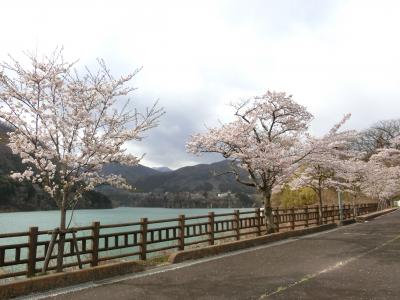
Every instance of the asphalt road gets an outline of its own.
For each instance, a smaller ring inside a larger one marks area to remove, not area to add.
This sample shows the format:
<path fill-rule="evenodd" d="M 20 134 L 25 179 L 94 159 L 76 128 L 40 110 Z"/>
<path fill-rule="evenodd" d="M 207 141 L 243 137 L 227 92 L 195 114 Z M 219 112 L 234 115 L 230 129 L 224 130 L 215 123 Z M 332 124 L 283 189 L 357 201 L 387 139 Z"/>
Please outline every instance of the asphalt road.
<path fill-rule="evenodd" d="M 45 299 L 91 299 L 95 300 L 108 299 L 124 300 L 129 299 L 295 299 L 400 299 L 400 210 L 366 223 L 350 225 L 334 230 L 247 250 L 216 257 L 169 266 L 134 276 L 77 287 L 78 291 L 60 291 L 54 295 L 47 294 Z"/>

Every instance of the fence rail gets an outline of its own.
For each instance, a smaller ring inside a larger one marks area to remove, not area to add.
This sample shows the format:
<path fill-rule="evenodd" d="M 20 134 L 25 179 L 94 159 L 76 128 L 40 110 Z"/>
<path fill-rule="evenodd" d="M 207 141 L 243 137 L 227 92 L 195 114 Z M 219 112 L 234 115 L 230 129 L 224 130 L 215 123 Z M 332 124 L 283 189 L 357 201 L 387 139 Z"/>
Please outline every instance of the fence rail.
<path fill-rule="evenodd" d="M 94 221 L 91 226 L 69 228 L 66 234 L 64 256 L 64 268 L 78 267 L 80 265 L 93 267 L 107 261 L 129 257 L 133 259 L 145 260 L 152 256 L 174 250 L 183 250 L 188 247 L 201 244 L 212 245 L 227 239 L 239 240 L 244 236 L 254 235 L 259 236 L 265 233 L 265 221 L 262 210 L 257 209 L 250 211 L 242 211 L 236 210 L 232 213 L 226 213 L 216 214 L 212 211 L 206 215 L 190 216 L 181 215 L 176 218 L 153 220 L 143 218 L 138 222 L 105 225 Z M 52 231 L 46 230 L 39 231 L 38 227 L 30 227 L 28 232 L 20 232 L 0 234 L 0 279 L 11 278 L 21 276 L 31 277 L 41 273 L 41 267 L 45 261 Z M 339 206 L 324 206 L 321 220 L 319 219 L 318 206 L 301 208 L 281 209 L 273 209 L 273 220 L 278 231 L 283 231 L 336 222 L 340 219 Z M 376 202 L 353 206 L 349 205 L 343 205 L 343 220 L 349 219 L 378 210 Z M 56 252 L 49 257 L 52 263 L 46 270 L 52 270 L 56 269 L 54 262 L 57 256 Z M 2 243 L 10 240 L 14 242 L 7 244 Z M 59 245 L 57 240 L 54 245 Z M 76 234 L 76 238 L 72 237 Z"/>

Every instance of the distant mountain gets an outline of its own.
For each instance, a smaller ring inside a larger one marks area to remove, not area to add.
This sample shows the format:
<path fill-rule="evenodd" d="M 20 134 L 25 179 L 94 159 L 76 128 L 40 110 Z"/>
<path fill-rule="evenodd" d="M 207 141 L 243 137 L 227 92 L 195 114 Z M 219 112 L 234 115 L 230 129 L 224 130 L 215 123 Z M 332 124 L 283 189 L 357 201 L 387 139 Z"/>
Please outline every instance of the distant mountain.
<path fill-rule="evenodd" d="M 138 176 L 138 174 L 132 174 L 139 169 L 131 168 L 130 178 L 137 178 L 129 183 L 136 189 L 132 192 L 119 189 L 106 185 L 98 186 L 96 190 L 106 195 L 112 200 L 115 206 L 139 206 L 162 207 L 251 207 L 254 203 L 254 198 L 249 198 L 249 194 L 254 194 L 255 190 L 238 183 L 232 174 L 223 174 L 230 170 L 230 162 L 225 160 L 216 163 L 208 164 L 202 164 L 184 167 L 170 172 L 159 172 L 146 176 Z M 118 172 L 118 166 L 114 166 L 114 174 L 122 174 Z M 246 175 L 243 170 L 242 177 L 243 179 Z"/>
<path fill-rule="evenodd" d="M 137 192 L 196 192 L 207 191 L 224 192 L 228 191 L 235 192 L 253 193 L 254 190 L 236 182 L 232 174 L 226 174 L 218 176 L 216 174 L 224 173 L 230 170 L 229 161 L 225 160 L 216 163 L 208 164 L 201 164 L 193 166 L 189 166 L 167 172 L 162 172 L 142 166 L 128 167 L 115 164 L 109 166 L 105 169 L 105 173 L 109 174 L 111 173 L 121 175 L 126 178 L 128 182 L 136 188 Z"/>
<path fill-rule="evenodd" d="M 154 170 L 161 172 L 172 172 L 173 170 L 167 167 L 153 167 Z"/>
<path fill-rule="evenodd" d="M 112 163 L 104 166 L 102 172 L 107 175 L 114 174 L 123 176 L 130 184 L 134 184 L 137 181 L 143 178 L 153 175 L 159 174 L 162 173 L 154 169 L 142 165 L 130 166 L 123 165 L 116 163 Z"/>
<path fill-rule="evenodd" d="M 233 175 L 231 174 L 218 175 L 230 171 L 230 163 L 226 160 L 209 164 L 200 164 L 193 166 L 189 166 L 181 168 L 169 173 L 156 174 L 139 180 L 135 183 L 138 190 L 149 191 L 179 192 L 184 191 L 194 192 L 201 191 L 206 191 L 227 192 L 225 191 L 238 192 L 253 193 L 254 190 L 241 184 L 237 183 Z"/>

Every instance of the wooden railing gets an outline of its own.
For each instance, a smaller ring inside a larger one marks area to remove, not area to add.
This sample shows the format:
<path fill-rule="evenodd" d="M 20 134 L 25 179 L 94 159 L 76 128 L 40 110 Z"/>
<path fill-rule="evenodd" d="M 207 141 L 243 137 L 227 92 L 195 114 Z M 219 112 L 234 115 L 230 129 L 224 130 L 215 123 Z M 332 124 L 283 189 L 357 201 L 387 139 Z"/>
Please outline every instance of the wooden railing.
<path fill-rule="evenodd" d="M 224 240 L 238 240 L 247 235 L 258 236 L 265 233 L 265 224 L 263 212 L 259 209 L 248 211 L 242 211 L 236 210 L 232 213 L 226 213 L 216 214 L 211 212 L 206 215 L 194 216 L 181 215 L 177 218 L 157 220 L 150 220 L 143 218 L 138 222 L 102 225 L 98 222 L 93 222 L 91 226 L 69 228 L 66 233 L 64 257 L 64 268 L 71 268 L 81 266 L 97 266 L 103 262 L 128 257 L 132 259 L 146 260 L 150 257 L 165 254 L 166 251 L 180 250 L 197 245 L 213 245 Z M 32 277 L 42 272 L 42 268 L 50 242 L 51 230 L 40 230 L 36 227 L 31 227 L 28 232 L 21 232 L 0 234 L 0 279 L 22 276 Z M 279 209 L 273 209 L 274 222 L 279 232 L 339 221 L 339 206 L 324 206 L 322 220 L 319 220 L 318 207 Z M 343 220 L 350 219 L 356 216 L 376 211 L 377 203 L 370 203 L 355 206 L 343 205 Z M 52 270 L 56 269 L 54 262 L 57 256 L 57 252 L 50 255 L 50 264 L 47 270 Z"/>

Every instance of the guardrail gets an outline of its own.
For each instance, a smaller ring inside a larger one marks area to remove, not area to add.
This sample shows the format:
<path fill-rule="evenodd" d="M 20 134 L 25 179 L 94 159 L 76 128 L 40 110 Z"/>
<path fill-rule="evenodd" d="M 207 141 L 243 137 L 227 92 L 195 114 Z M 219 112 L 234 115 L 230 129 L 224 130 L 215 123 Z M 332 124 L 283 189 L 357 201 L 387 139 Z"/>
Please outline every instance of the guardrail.
<path fill-rule="evenodd" d="M 96 266 L 104 262 L 128 257 L 132 259 L 146 260 L 150 257 L 159 255 L 172 250 L 180 250 L 197 245 L 213 245 L 221 240 L 238 240 L 247 235 L 259 236 L 265 233 L 265 222 L 262 210 L 257 209 L 250 211 L 242 211 L 236 210 L 232 213 L 226 213 L 216 214 L 211 212 L 206 215 L 192 216 L 181 215 L 177 218 L 154 220 L 143 218 L 138 222 L 104 225 L 94 221 L 91 226 L 69 228 L 66 232 L 63 268 L 71 268 L 85 266 Z M 36 227 L 30 227 L 28 232 L 20 232 L 0 234 L 0 279 L 24 276 L 31 277 L 41 273 L 43 265 L 46 259 L 46 253 L 49 248 L 52 231 L 46 230 L 40 230 Z M 322 220 L 319 221 L 318 206 L 301 208 L 279 209 L 273 209 L 274 222 L 278 231 L 292 230 L 322 224 L 332 223 L 339 220 L 339 206 L 323 206 Z M 351 219 L 377 210 L 377 203 L 355 205 L 343 205 L 343 220 Z M 50 255 L 50 265 L 45 269 L 55 270 L 56 253 Z M 56 246 L 59 241 L 55 241 Z"/>

